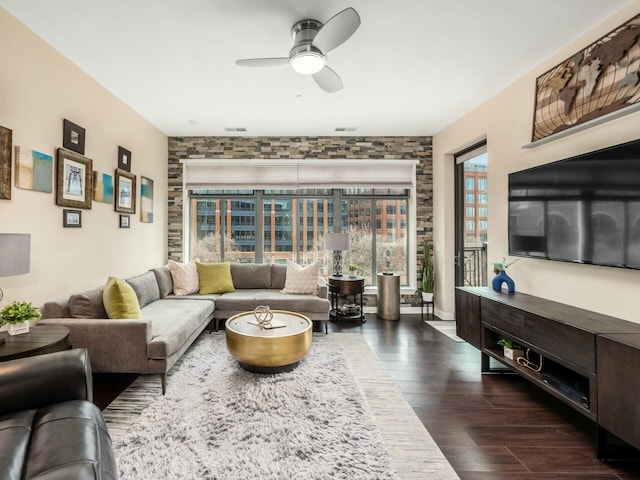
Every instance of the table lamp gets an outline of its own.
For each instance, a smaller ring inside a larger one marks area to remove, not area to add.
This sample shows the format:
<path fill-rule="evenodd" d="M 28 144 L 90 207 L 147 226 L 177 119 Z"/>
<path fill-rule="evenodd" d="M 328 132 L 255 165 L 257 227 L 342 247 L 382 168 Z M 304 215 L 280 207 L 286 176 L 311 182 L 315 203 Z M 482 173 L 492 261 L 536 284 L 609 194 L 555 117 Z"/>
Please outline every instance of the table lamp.
<path fill-rule="evenodd" d="M 30 234 L 0 233 L 0 277 L 26 274 L 30 272 Z M 3 297 L 3 292 L 0 287 L 0 301 Z"/>
<path fill-rule="evenodd" d="M 328 233 L 326 236 L 326 250 L 333 250 L 333 275 L 337 277 L 342 276 L 342 251 L 350 249 L 350 235 L 347 233 Z"/>

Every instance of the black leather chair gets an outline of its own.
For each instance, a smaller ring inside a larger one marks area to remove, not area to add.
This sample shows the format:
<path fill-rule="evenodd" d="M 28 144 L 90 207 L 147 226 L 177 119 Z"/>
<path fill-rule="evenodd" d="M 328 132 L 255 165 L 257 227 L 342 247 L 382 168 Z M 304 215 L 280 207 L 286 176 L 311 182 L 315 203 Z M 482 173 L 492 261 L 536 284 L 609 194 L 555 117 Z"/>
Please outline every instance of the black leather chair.
<path fill-rule="evenodd" d="M 91 479 L 110 480 L 118 478 L 110 437 L 102 413 L 92 402 L 93 392 L 92 376 L 88 353 L 85 349 L 75 349 L 0 363 L 0 478 L 4 480 L 62 480 Z"/>

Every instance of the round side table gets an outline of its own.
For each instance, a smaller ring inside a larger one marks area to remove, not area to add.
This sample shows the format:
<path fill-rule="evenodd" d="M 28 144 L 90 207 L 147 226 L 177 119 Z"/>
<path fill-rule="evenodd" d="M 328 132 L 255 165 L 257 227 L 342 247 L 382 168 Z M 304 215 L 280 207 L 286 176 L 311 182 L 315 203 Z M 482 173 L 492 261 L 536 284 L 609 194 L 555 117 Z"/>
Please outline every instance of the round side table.
<path fill-rule="evenodd" d="M 69 339 L 69 329 L 63 326 L 55 325 L 36 325 L 30 327 L 30 332 L 12 336 L 5 332 L 0 332 L 5 341 L 0 347 L 0 361 L 5 361 L 48 353 L 71 349 L 71 345 Z"/>

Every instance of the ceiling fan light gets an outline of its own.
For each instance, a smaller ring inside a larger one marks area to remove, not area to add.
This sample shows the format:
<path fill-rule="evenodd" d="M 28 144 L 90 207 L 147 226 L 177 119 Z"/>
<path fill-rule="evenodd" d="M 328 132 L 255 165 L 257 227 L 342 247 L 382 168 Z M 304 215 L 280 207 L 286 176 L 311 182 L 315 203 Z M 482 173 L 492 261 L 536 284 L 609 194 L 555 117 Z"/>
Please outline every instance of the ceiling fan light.
<path fill-rule="evenodd" d="M 292 67 L 297 73 L 304 74 L 314 74 L 323 69 L 326 63 L 326 59 L 321 53 L 313 51 L 304 51 L 292 56 L 290 62 Z"/>

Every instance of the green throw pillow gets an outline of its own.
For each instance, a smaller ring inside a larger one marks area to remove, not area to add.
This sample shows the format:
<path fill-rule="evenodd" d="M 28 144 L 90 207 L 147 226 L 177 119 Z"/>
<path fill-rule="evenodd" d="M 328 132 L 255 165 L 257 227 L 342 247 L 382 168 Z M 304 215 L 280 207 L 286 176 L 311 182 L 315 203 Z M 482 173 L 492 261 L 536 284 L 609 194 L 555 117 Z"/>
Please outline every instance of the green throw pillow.
<path fill-rule="evenodd" d="M 110 319 L 141 319 L 141 312 L 137 296 L 132 287 L 124 280 L 114 277 L 109 277 L 104 289 L 103 296 L 103 301 L 105 309 Z"/>
<path fill-rule="evenodd" d="M 199 291 L 200 294 L 207 294 L 231 292 L 235 291 L 234 285 L 231 275 L 230 263 L 226 262 L 227 263 L 204 264 L 196 262 L 199 279 L 200 290 Z"/>

